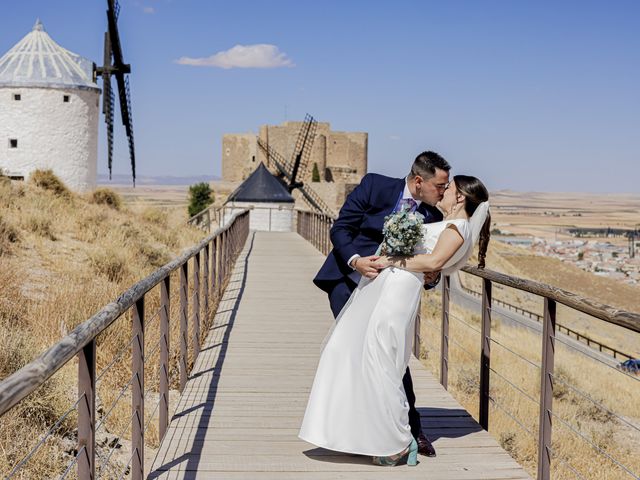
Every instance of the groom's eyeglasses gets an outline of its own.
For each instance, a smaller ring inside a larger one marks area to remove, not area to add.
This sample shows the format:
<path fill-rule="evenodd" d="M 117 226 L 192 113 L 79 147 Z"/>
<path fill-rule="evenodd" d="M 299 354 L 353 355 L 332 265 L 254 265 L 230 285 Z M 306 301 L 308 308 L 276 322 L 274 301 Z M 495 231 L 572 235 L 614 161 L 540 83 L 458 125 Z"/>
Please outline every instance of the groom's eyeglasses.
<path fill-rule="evenodd" d="M 440 184 L 434 184 L 435 188 L 438 190 L 445 190 L 449 187 L 450 183 L 451 182 L 446 182 L 448 183 Z"/>

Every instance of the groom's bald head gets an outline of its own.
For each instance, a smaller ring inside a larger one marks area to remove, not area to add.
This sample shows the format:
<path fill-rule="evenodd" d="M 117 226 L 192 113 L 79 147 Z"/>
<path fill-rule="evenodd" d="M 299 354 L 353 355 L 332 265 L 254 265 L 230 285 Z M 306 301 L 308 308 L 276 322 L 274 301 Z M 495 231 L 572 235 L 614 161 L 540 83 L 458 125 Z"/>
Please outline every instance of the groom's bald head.
<path fill-rule="evenodd" d="M 411 178 L 418 176 L 422 177 L 425 180 L 429 179 L 435 176 L 437 170 L 442 170 L 446 172 L 450 171 L 451 167 L 447 161 L 441 156 L 439 154 L 432 151 L 426 151 L 419 154 L 414 161 L 409 176 Z"/>

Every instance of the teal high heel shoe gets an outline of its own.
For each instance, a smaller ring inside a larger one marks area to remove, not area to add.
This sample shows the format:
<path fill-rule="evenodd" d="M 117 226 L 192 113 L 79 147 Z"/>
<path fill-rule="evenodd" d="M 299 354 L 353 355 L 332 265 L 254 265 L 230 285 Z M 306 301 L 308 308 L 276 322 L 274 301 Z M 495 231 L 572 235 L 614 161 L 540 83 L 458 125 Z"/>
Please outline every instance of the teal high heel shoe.
<path fill-rule="evenodd" d="M 404 450 L 400 453 L 395 455 L 387 456 L 373 456 L 373 464 L 380 466 L 395 466 L 399 464 L 406 456 L 408 466 L 417 466 L 418 445 L 415 439 L 412 439 L 411 444 Z"/>

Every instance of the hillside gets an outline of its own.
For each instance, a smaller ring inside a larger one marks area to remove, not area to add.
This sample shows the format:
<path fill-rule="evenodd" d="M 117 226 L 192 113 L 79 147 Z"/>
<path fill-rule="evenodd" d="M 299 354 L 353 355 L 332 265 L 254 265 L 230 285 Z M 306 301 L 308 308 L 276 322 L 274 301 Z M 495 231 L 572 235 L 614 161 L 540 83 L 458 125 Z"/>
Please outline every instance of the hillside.
<path fill-rule="evenodd" d="M 42 182 L 42 187 L 31 184 L 13 183 L 0 176 L 0 342 L 0 380 L 34 358 L 133 284 L 202 238 L 202 232 L 185 226 L 186 209 L 137 208 L 124 206 L 114 192 L 99 189 L 93 195 L 81 196 L 67 191 L 54 177 Z M 9 468 L 24 456 L 39 437 L 73 403 L 76 393 L 76 372 L 73 360 L 33 395 L 2 417 L 0 424 L 0 441 L 6 446 L 0 458 L 0 473 L 5 476 Z M 43 478 L 63 468 L 73 450 L 74 421 L 71 415 L 61 426 L 59 431 L 29 463 L 24 478 Z M 119 323 L 98 338 L 98 371 L 111 361 L 130 342 L 129 316 L 123 316 Z M 129 374 L 128 362 L 102 378 L 98 393 L 100 402 L 109 406 Z M 100 435 L 118 431 L 130 418 L 130 409 L 125 402 L 115 410 Z M 157 299 L 152 294 L 148 301 L 148 311 L 153 313 Z M 148 432 L 152 441 L 157 434 L 152 427 Z M 149 329 L 149 334 L 158 335 L 153 324 Z M 177 362 L 172 348 L 172 363 Z M 155 382 L 150 373 L 149 386 Z"/>
<path fill-rule="evenodd" d="M 523 248 L 492 241 L 489 247 L 486 264 L 487 268 L 503 273 L 552 285 L 604 304 L 634 312 L 640 312 L 640 287 L 628 285 L 618 281 L 586 272 L 571 264 L 552 258 L 534 255 L 529 251 Z M 558 307 L 558 321 L 562 324 L 622 351 L 640 356 L 640 335 L 593 318 L 563 306 Z M 495 297 L 514 305 L 542 314 L 543 304 L 542 298 L 497 285 L 493 288 Z M 481 287 L 479 279 L 462 273 L 462 282 L 479 291 Z"/>

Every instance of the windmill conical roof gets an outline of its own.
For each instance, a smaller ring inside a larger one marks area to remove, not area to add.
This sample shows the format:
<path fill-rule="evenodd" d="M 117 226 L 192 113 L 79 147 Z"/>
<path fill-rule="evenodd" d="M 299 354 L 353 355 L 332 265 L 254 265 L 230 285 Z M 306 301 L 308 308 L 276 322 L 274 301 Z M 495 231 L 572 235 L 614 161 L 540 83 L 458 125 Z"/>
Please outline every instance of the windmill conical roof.
<path fill-rule="evenodd" d="M 93 79 L 93 63 L 89 60 L 65 49 L 58 44 L 47 34 L 39 18 L 30 32 L 12 48 L 0 58 L 0 86 L 67 88 L 99 89 Z"/>
<path fill-rule="evenodd" d="M 261 162 L 254 172 L 228 197 L 227 202 L 262 202 L 285 203 L 293 203 L 294 199 L 282 182 L 269 172 L 262 162 Z"/>

